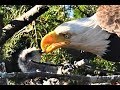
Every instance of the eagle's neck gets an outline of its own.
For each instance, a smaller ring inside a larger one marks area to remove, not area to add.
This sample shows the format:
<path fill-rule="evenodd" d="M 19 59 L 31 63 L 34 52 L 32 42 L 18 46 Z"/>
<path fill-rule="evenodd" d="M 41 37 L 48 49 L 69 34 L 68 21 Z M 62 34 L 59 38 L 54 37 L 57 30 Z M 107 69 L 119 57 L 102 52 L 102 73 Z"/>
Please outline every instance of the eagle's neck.
<path fill-rule="evenodd" d="M 93 28 L 95 29 L 88 31 L 85 33 L 84 33 L 82 38 L 80 39 L 85 38 L 84 42 L 81 42 L 80 48 L 84 50 L 85 51 L 90 52 L 97 55 L 101 56 L 106 53 L 104 52 L 108 49 L 106 48 L 110 45 L 107 45 L 111 42 L 108 40 L 107 40 L 109 37 L 111 35 L 106 32 L 97 28 Z"/>
<path fill-rule="evenodd" d="M 90 52 L 99 56 L 102 56 L 104 53 L 105 55 L 105 53 L 107 49 L 108 46 L 109 48 L 109 45 L 107 45 L 111 42 L 108 40 L 107 39 L 109 38 L 110 34 L 104 30 L 100 30 L 102 29 L 97 25 L 96 24 L 96 20 L 95 22 L 94 16 L 90 18 L 88 18 L 86 18 L 87 25 L 86 23 L 85 23 L 87 27 L 84 28 L 84 32 L 80 33 L 77 39 L 78 41 L 79 39 L 79 43 L 73 42 L 73 43 L 77 44 L 74 46 L 78 46 L 75 48 L 79 48 L 81 50 L 85 51 Z M 89 23 L 88 24 L 87 20 L 88 19 Z"/>

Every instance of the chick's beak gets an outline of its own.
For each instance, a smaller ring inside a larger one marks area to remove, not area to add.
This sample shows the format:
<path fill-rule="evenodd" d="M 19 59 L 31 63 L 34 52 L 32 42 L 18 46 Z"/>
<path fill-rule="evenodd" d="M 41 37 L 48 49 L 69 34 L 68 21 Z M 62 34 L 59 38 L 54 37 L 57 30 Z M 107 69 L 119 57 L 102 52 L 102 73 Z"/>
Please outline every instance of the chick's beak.
<path fill-rule="evenodd" d="M 58 35 L 54 32 L 56 31 L 52 31 L 50 32 L 42 38 L 41 42 L 41 46 L 42 52 L 48 53 L 51 52 L 56 49 L 62 47 L 67 46 L 70 42 L 69 41 L 64 39 L 65 38 L 60 35 Z"/>

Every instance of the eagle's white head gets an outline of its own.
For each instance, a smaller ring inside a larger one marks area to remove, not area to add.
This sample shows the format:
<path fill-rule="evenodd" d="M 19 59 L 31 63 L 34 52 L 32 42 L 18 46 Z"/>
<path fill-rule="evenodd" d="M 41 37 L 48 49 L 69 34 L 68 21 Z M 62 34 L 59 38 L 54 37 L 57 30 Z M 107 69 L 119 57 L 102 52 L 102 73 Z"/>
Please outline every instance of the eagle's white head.
<path fill-rule="evenodd" d="M 90 52 L 97 55 L 101 56 L 106 53 L 105 52 L 107 49 L 108 45 L 110 41 L 106 40 L 107 39 L 109 38 L 110 34 L 103 30 L 101 30 L 101 29 L 97 24 L 96 20 L 96 16 L 94 14 L 92 17 L 88 18 L 84 18 L 71 21 L 66 22 L 62 24 L 57 27 L 56 27 L 54 31 L 50 32 L 46 35 L 45 35 L 41 41 L 41 47 L 43 51 L 44 52 L 49 53 L 47 52 L 51 52 L 56 49 L 61 47 L 72 48 L 85 51 Z"/>

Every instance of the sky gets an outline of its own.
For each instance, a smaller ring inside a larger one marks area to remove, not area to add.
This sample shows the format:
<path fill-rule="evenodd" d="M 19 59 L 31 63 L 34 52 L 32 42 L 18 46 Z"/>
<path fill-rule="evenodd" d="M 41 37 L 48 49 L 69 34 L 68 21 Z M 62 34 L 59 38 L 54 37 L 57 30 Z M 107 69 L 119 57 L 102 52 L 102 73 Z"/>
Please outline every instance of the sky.
<path fill-rule="evenodd" d="M 73 10 L 71 9 L 72 10 L 67 10 L 67 11 L 69 14 L 69 18 L 73 18 Z M 65 7 L 66 9 L 70 7 L 70 5 L 65 5 Z"/>
<path fill-rule="evenodd" d="M 68 17 L 71 18 L 73 18 L 73 10 L 71 9 L 72 10 L 67 10 L 67 11 L 69 15 Z M 65 9 L 68 9 L 70 6 L 71 5 L 60 5 L 64 7 L 65 6 Z"/>
<path fill-rule="evenodd" d="M 73 10 L 72 10 L 68 13 L 70 13 L 69 16 L 71 18 L 73 18 Z"/>

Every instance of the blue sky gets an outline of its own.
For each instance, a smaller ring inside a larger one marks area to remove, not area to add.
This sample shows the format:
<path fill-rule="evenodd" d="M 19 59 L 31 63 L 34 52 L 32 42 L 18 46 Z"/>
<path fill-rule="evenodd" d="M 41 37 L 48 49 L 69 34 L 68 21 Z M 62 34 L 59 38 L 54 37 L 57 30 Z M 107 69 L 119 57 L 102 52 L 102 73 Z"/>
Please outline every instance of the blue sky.
<path fill-rule="evenodd" d="M 69 17 L 72 18 L 73 16 L 73 10 L 71 9 L 72 10 L 67 10 L 69 14 Z M 65 5 L 66 10 L 68 8 L 69 8 L 70 5 Z"/>

